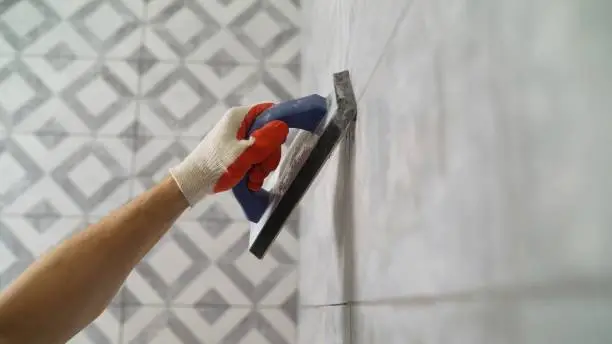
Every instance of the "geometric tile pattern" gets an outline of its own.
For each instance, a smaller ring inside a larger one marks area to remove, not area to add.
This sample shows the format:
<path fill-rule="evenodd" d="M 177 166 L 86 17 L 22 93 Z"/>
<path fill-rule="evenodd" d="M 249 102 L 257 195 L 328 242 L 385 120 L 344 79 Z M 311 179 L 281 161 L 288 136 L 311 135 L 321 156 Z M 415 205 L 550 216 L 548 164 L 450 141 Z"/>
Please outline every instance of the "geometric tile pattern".
<path fill-rule="evenodd" d="M 230 222 L 221 230 L 214 228 L 217 224 L 213 221 L 204 222 L 182 221 L 174 226 L 168 235 L 164 237 L 129 276 L 124 293 L 124 303 L 132 305 L 193 305 L 200 306 L 253 305 L 282 306 L 291 309 L 296 292 L 296 257 L 297 241 L 289 230 L 283 231 L 267 256 L 261 262 L 247 253 L 248 235 L 245 222 Z"/>
<path fill-rule="evenodd" d="M 80 1 L 17 0 L 0 3 L 0 209 L 0 290 L 10 283 L 41 254 L 156 183 L 194 147 L 230 106 L 265 100 L 279 101 L 300 96 L 299 1 L 291 0 L 136 0 L 84 0 Z M 134 270 L 107 310 L 69 343 L 294 343 L 297 297 L 297 229 L 290 223 L 262 262 L 246 253 L 248 223 L 230 192 L 207 198 L 185 214 Z"/>
<path fill-rule="evenodd" d="M 126 313 L 130 315 L 125 319 L 123 338 L 125 343 L 221 343 L 236 344 L 259 343 L 282 344 L 294 343 L 295 325 L 286 315 L 277 309 L 232 308 L 225 310 L 214 307 L 183 308 L 145 307 L 126 307 Z"/>

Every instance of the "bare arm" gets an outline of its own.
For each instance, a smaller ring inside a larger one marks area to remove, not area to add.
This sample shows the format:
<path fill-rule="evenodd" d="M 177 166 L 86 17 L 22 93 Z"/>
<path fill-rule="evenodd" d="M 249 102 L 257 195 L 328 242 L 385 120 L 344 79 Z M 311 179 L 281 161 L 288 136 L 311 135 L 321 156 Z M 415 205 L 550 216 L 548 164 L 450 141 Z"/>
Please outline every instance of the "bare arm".
<path fill-rule="evenodd" d="M 18 343 L 22 344 L 37 343 L 64 343 L 92 321 L 105 309 L 132 269 L 167 231 L 178 217 L 189 205 L 176 183 L 170 177 L 158 185 L 109 215 L 100 222 L 73 236 L 43 256 L 23 273 L 0 297 L 0 343 Z"/>

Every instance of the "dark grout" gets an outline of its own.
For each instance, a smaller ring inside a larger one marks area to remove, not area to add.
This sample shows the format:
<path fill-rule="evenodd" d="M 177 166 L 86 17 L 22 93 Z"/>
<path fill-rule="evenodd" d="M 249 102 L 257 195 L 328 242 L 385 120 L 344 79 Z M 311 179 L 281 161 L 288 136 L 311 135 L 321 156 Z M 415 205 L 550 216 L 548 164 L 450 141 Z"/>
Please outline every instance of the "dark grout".
<path fill-rule="evenodd" d="M 384 298 L 368 300 L 353 300 L 344 302 L 316 305 L 300 305 L 299 308 L 310 309 L 345 306 L 394 306 L 415 307 L 434 306 L 439 304 L 456 303 L 495 302 L 501 302 L 552 299 L 564 299 L 568 297 L 587 298 L 612 298 L 612 275 L 599 279 L 585 279 L 565 280 L 537 284 L 477 289 L 451 293 L 425 294 Z"/>

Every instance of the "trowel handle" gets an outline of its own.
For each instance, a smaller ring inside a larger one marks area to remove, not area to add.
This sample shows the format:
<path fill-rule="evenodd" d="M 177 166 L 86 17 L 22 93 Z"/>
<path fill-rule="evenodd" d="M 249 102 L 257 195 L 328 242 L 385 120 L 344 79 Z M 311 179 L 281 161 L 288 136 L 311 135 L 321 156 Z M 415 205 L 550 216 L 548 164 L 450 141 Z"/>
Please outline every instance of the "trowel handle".
<path fill-rule="evenodd" d="M 327 113 L 326 99 L 318 95 L 314 94 L 305 97 L 277 104 L 265 111 L 257 117 L 248 132 L 249 137 L 256 130 L 261 128 L 271 121 L 278 120 L 285 122 L 289 128 L 295 128 L 313 132 Z M 268 207 L 270 200 L 270 194 L 265 190 L 253 191 L 247 188 L 247 182 L 248 176 L 245 176 L 232 190 L 237 200 L 240 204 L 247 217 L 250 222 L 258 222 Z"/>

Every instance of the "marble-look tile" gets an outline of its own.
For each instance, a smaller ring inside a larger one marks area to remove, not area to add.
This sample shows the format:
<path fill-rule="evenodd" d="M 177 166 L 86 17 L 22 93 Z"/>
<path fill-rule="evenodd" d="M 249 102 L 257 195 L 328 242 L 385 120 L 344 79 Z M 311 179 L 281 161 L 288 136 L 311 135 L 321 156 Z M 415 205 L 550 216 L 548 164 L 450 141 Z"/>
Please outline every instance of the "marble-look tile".
<path fill-rule="evenodd" d="M 350 306 L 344 305 L 332 306 L 309 308 L 303 308 L 299 310 L 299 323 L 297 331 L 297 344 L 321 343 L 332 344 L 347 344 L 352 343 L 350 340 L 350 330 L 351 326 L 350 322 L 351 312 Z"/>
<path fill-rule="evenodd" d="M 490 343 L 503 344 L 516 343 L 516 320 L 513 313 L 508 312 L 501 303 L 459 303 L 419 305 L 379 305 L 357 306 L 352 307 L 352 343 L 359 344 L 379 343 L 400 344 L 408 343 L 431 344 L 486 344 Z"/>
<path fill-rule="evenodd" d="M 612 186 L 602 173 L 610 168 L 611 161 L 600 154 L 612 122 L 604 115 L 611 102 L 596 89 L 606 83 L 599 77 L 581 76 L 578 71 L 589 60 L 585 53 L 575 53 L 571 41 L 559 36 L 556 50 L 546 44 L 553 34 L 535 17 L 531 19 L 525 6 L 508 6 L 507 12 L 465 1 L 448 15 L 450 22 L 441 29 L 435 26 L 438 13 L 431 3 L 414 3 L 390 43 L 359 105 L 355 144 L 354 208 L 356 299 L 366 300 L 422 294 L 426 295 L 538 283 L 554 283 L 570 279 L 598 278 L 611 272 L 609 218 L 601 204 L 607 204 Z M 487 14 L 508 27 L 524 14 L 532 28 L 517 39 L 505 31 L 486 30 L 492 24 Z M 575 21 L 555 12 L 548 17 L 555 23 L 573 25 L 569 32 L 580 37 Z M 567 15 L 574 6 L 564 2 Z M 567 51 L 570 57 L 557 53 Z"/>
<path fill-rule="evenodd" d="M 368 1 L 347 1 L 343 0 L 323 1 L 319 0 L 303 2 L 304 22 L 313 22 L 317 25 L 305 25 L 302 31 L 302 45 L 309 48 L 303 49 L 302 64 L 302 90 L 307 93 L 312 92 L 318 92 L 324 94 L 331 92 L 333 88 L 331 74 L 347 68 L 352 72 L 353 85 L 357 94 L 362 94 L 366 84 L 389 39 L 392 35 L 395 26 L 413 1 L 387 0 L 374 2 Z"/>
<path fill-rule="evenodd" d="M 592 279 L 612 274 L 612 234 L 609 230 L 612 220 L 604 204 L 611 203 L 612 184 L 604 173 L 612 167 L 612 161 L 607 151 L 610 146 L 609 132 L 612 128 L 610 113 L 612 101 L 602 90 L 612 88 L 612 67 L 602 61 L 609 55 L 610 43 L 606 37 L 611 25 L 596 14 L 610 6 L 597 1 L 574 2 L 541 0 L 534 2 L 521 1 L 513 4 L 503 3 L 490 9 L 490 15 L 495 18 L 496 25 L 491 25 L 491 61 L 496 74 L 490 79 L 500 119 L 499 134 L 503 142 L 499 164 L 505 186 L 506 230 L 514 235 L 517 247 L 516 262 L 516 278 L 519 283 L 547 283 L 571 279 Z M 515 25 L 519 19 L 523 25 Z"/>
<path fill-rule="evenodd" d="M 572 298 L 560 299 L 531 300 L 520 303 L 519 312 L 520 325 L 522 334 L 521 343 L 527 344 L 548 343 L 568 344 L 572 343 L 599 344 L 609 343 L 612 336 L 612 329 L 609 325 L 612 317 L 612 299 L 606 299 L 590 298 L 586 299 Z"/>
<path fill-rule="evenodd" d="M 424 15 L 426 7 L 416 2 L 401 23 L 369 85 L 359 106 L 355 137 L 354 182 L 354 216 L 355 246 L 356 299 L 360 300 L 455 291 L 481 287 L 490 281 L 492 272 L 505 268 L 504 249 L 490 245 L 495 237 L 501 234 L 497 200 L 499 184 L 496 171 L 496 134 L 483 109 L 471 113 L 451 112 L 445 107 L 440 88 L 440 72 L 437 62 L 439 47 L 433 40 Z M 476 72 L 464 81 L 474 90 L 480 93 L 487 71 L 477 72 L 478 61 L 484 52 L 474 49 L 473 54 L 464 58 L 465 68 Z"/>
<path fill-rule="evenodd" d="M 352 191 L 348 186 L 349 177 L 347 167 L 352 156 L 350 150 L 352 146 L 349 141 L 340 142 L 338 149 L 330 158 L 304 197 L 300 211 L 300 275 L 299 279 L 300 305 L 322 305 L 335 304 L 351 300 L 354 286 L 351 260 L 353 255 L 352 230 L 355 225 L 346 221 L 354 218 L 346 215 L 346 209 L 350 209 L 350 203 L 351 195 L 346 193 Z"/>

